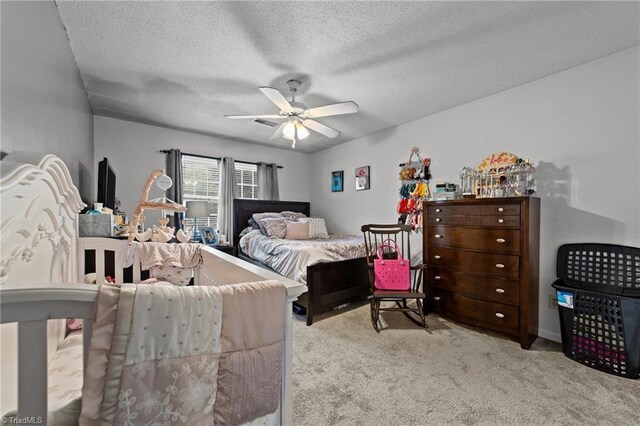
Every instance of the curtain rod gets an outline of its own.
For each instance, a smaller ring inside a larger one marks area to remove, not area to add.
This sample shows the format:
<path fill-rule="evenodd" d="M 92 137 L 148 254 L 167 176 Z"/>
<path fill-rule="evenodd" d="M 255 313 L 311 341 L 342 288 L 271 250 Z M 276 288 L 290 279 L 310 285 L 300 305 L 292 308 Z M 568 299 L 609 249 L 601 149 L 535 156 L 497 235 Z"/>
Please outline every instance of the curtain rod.
<path fill-rule="evenodd" d="M 182 152 L 183 156 L 184 155 L 201 158 L 217 160 L 220 161 L 221 157 L 208 156 L 204 155 L 188 153 L 186 152 Z M 234 160 L 237 163 L 244 164 L 257 165 L 262 164 L 266 164 L 268 163 L 260 162 L 250 162 L 246 161 Z M 169 152 L 169 150 L 164 149 L 166 150 L 159 150 L 156 152 L 160 153 L 164 153 L 165 154 Z M 278 169 L 283 169 L 284 167 L 280 165 L 276 165 Z"/>

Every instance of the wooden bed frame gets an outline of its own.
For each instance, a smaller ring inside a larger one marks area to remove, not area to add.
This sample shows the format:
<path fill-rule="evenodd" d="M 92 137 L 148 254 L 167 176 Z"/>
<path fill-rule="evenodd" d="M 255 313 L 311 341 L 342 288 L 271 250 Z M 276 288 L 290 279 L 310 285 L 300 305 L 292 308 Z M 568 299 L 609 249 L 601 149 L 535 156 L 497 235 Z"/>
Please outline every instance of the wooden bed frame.
<path fill-rule="evenodd" d="M 355 302 L 366 300 L 370 294 L 370 286 L 366 258 L 362 257 L 356 259 L 318 264 L 307 267 L 307 282 L 308 292 L 300 296 L 294 304 L 298 308 L 304 308 L 299 313 L 306 312 L 307 320 L 307 325 L 312 325 L 316 314 L 344 307 Z M 233 242 L 237 247 L 238 257 L 267 269 L 271 269 L 246 255 L 239 246 L 240 232 L 248 226 L 248 221 L 254 213 L 290 211 L 300 212 L 310 216 L 310 202 L 234 199 L 233 231 Z"/>

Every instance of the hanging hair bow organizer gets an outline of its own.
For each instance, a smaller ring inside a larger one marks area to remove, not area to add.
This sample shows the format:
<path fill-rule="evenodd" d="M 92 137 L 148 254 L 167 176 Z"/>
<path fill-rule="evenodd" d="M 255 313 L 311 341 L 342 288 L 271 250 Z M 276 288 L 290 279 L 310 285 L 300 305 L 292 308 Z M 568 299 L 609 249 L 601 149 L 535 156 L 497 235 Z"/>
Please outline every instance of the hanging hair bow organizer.
<path fill-rule="evenodd" d="M 400 199 L 397 206 L 397 213 L 399 213 L 398 223 L 411 225 L 413 230 L 417 232 L 422 231 L 422 202 L 430 199 L 429 181 L 431 177 L 430 167 L 431 159 L 429 158 L 422 159 L 420 155 L 418 147 L 413 147 L 408 161 L 404 163 L 399 164 L 400 169 L 399 178 L 401 182 L 400 192 L 399 190 Z"/>

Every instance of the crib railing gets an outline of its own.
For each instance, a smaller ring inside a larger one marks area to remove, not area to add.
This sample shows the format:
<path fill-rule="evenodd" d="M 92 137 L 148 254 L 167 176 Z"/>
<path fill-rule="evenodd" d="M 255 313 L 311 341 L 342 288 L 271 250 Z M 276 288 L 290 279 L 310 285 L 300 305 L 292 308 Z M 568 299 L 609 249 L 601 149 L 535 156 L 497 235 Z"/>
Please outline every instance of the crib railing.
<path fill-rule="evenodd" d="M 92 251 L 95 253 L 93 260 L 95 263 L 96 283 L 103 283 L 107 274 L 107 266 L 105 260 L 105 256 L 106 252 L 112 252 L 114 264 L 109 266 L 109 269 L 113 269 L 113 277 L 118 284 L 124 283 L 124 275 L 125 269 L 123 263 L 122 254 L 126 249 L 128 245 L 127 240 L 123 240 L 111 238 L 88 237 L 78 238 L 78 263 L 79 273 L 78 277 L 82 280 L 87 272 L 86 255 Z M 141 281 L 142 273 L 138 256 L 134 253 L 132 269 L 132 282 L 136 283 Z"/>
<path fill-rule="evenodd" d="M 47 321 L 52 319 L 81 318 L 85 320 L 83 326 L 83 352 L 84 364 L 86 368 L 88 349 L 91 333 L 91 319 L 98 286 L 88 286 L 84 284 L 24 284 L 14 285 L 5 282 L 0 291 L 0 324 L 14 323 L 18 324 L 18 407 L 18 418 L 47 419 L 47 393 L 48 389 L 47 378 Z"/>

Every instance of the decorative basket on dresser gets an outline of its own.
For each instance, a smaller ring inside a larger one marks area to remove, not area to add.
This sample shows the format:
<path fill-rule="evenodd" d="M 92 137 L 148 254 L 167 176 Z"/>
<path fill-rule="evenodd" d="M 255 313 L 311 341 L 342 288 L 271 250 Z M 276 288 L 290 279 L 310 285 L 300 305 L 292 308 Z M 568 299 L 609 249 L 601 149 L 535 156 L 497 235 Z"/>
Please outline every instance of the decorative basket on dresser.
<path fill-rule="evenodd" d="M 423 210 L 425 214 L 423 241 L 424 263 L 429 266 L 426 280 L 427 296 L 426 311 L 433 311 L 466 323 L 507 334 L 518 339 L 522 348 L 528 349 L 537 337 L 538 323 L 539 218 L 540 210 L 540 199 L 531 197 L 514 197 L 510 198 L 491 198 L 425 202 Z"/>

